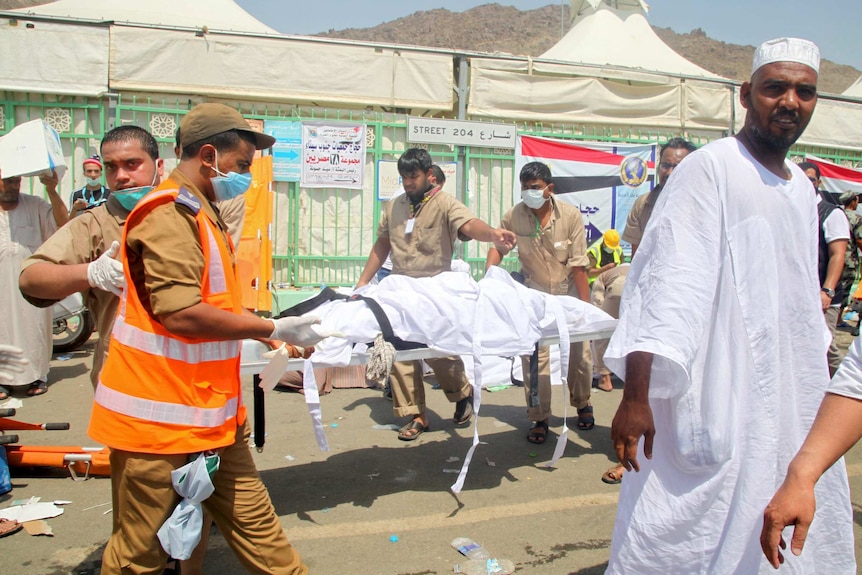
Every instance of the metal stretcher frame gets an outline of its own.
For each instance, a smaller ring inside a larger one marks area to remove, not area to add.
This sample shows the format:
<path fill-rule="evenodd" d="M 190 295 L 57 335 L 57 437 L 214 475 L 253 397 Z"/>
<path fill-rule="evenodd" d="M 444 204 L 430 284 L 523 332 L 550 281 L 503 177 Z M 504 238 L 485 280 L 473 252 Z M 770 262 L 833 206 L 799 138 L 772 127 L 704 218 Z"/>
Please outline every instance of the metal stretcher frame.
<path fill-rule="evenodd" d="M 264 392 L 260 385 L 259 373 L 270 361 L 262 358 L 249 361 L 242 361 L 240 369 L 240 375 L 253 375 L 253 409 L 254 443 L 258 452 L 262 452 L 265 442 L 265 405 Z M 453 354 L 428 348 L 419 348 L 407 350 L 396 351 L 395 361 L 409 361 L 429 358 L 450 356 Z M 570 335 L 570 343 L 610 338 L 616 326 L 588 331 L 573 331 Z M 348 365 L 361 365 L 368 363 L 368 353 L 353 353 Z M 302 370 L 305 360 L 297 358 L 289 360 L 286 371 Z M 559 337 L 555 335 L 542 337 L 539 341 L 539 346 L 547 346 L 559 344 Z"/>

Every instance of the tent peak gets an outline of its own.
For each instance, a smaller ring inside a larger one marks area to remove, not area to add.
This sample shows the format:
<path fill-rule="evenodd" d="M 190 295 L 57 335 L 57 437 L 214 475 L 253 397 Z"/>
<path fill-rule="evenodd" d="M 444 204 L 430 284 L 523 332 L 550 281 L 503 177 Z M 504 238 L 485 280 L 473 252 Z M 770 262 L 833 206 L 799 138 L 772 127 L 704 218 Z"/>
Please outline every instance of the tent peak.
<path fill-rule="evenodd" d="M 724 79 L 689 61 L 674 51 L 658 37 L 648 22 L 644 13 L 646 6 L 641 0 L 571 0 L 573 9 L 582 8 L 581 13 L 576 15 L 570 30 L 559 42 L 540 56 L 544 59 L 603 67 L 612 66 L 675 76 L 700 77 L 710 79 Z"/>
<path fill-rule="evenodd" d="M 576 18 L 589 12 L 594 12 L 602 8 L 610 8 L 622 12 L 639 12 L 648 13 L 649 9 L 649 5 L 643 0 L 570 0 L 571 8 L 571 19 L 573 22 Z"/>

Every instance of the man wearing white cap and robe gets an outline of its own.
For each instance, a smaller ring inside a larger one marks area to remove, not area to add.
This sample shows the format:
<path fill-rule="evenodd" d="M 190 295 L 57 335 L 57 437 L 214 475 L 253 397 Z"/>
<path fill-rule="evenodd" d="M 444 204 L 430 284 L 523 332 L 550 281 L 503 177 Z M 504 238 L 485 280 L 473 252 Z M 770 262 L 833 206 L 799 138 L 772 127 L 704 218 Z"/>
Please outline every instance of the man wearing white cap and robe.
<path fill-rule="evenodd" d="M 785 155 L 810 121 L 816 103 L 819 51 L 813 43 L 792 37 L 765 42 L 755 53 L 751 79 L 740 88 L 740 99 L 747 112 L 743 131 L 694 151 L 675 171 L 658 201 L 652 219 L 629 271 L 622 299 L 620 322 L 605 355 L 605 363 L 626 381 L 623 398 L 612 424 L 612 436 L 619 461 L 630 471 L 622 485 L 607 574 L 765 574 L 773 570 L 761 552 L 758 540 L 764 509 L 783 479 L 785 470 L 809 430 L 830 378 L 825 356 L 829 335 L 822 316 L 817 268 L 818 215 L 807 177 Z M 803 556 L 788 556 L 780 570 L 787 574 L 855 574 L 853 522 L 846 471 L 841 461 L 824 474 L 817 487 L 818 520 L 811 527 Z"/>

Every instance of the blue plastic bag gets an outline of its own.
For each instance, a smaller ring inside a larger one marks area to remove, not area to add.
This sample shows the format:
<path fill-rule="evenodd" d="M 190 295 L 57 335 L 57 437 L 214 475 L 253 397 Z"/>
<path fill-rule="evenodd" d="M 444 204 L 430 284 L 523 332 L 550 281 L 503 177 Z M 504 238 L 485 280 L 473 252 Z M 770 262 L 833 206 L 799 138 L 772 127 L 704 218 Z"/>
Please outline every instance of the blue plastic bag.
<path fill-rule="evenodd" d="M 6 494 L 12 490 L 11 479 L 6 455 L 6 451 L 4 447 L 0 445 L 0 495 Z"/>

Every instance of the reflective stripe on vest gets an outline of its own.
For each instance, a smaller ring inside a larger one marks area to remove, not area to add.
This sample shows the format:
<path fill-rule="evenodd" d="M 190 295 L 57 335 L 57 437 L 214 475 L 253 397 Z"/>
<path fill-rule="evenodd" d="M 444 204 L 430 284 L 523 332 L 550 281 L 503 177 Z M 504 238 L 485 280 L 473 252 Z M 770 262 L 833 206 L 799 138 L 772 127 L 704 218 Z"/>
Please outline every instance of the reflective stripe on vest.
<path fill-rule="evenodd" d="M 118 315 L 114 324 L 112 335 L 118 342 L 128 347 L 153 355 L 190 364 L 198 364 L 204 362 L 229 360 L 239 356 L 241 342 L 235 340 L 192 343 L 183 342 L 173 338 L 146 331 L 125 322 L 124 317 Z M 111 408 L 110 404 L 104 406 Z"/>
<path fill-rule="evenodd" d="M 207 240 L 209 245 L 210 253 L 215 254 L 210 257 L 208 278 L 209 280 L 209 289 L 210 293 L 223 293 L 227 291 L 227 283 L 225 275 L 225 270 L 223 266 L 217 241 L 209 226 L 205 226 L 207 234 Z"/>
<path fill-rule="evenodd" d="M 179 404 L 145 399 L 126 394 L 109 388 L 100 382 L 95 393 L 95 402 L 106 408 L 124 415 L 159 423 L 197 427 L 212 428 L 218 427 L 237 415 L 238 397 L 230 398 L 223 407 L 216 408 L 203 408 Z"/>

